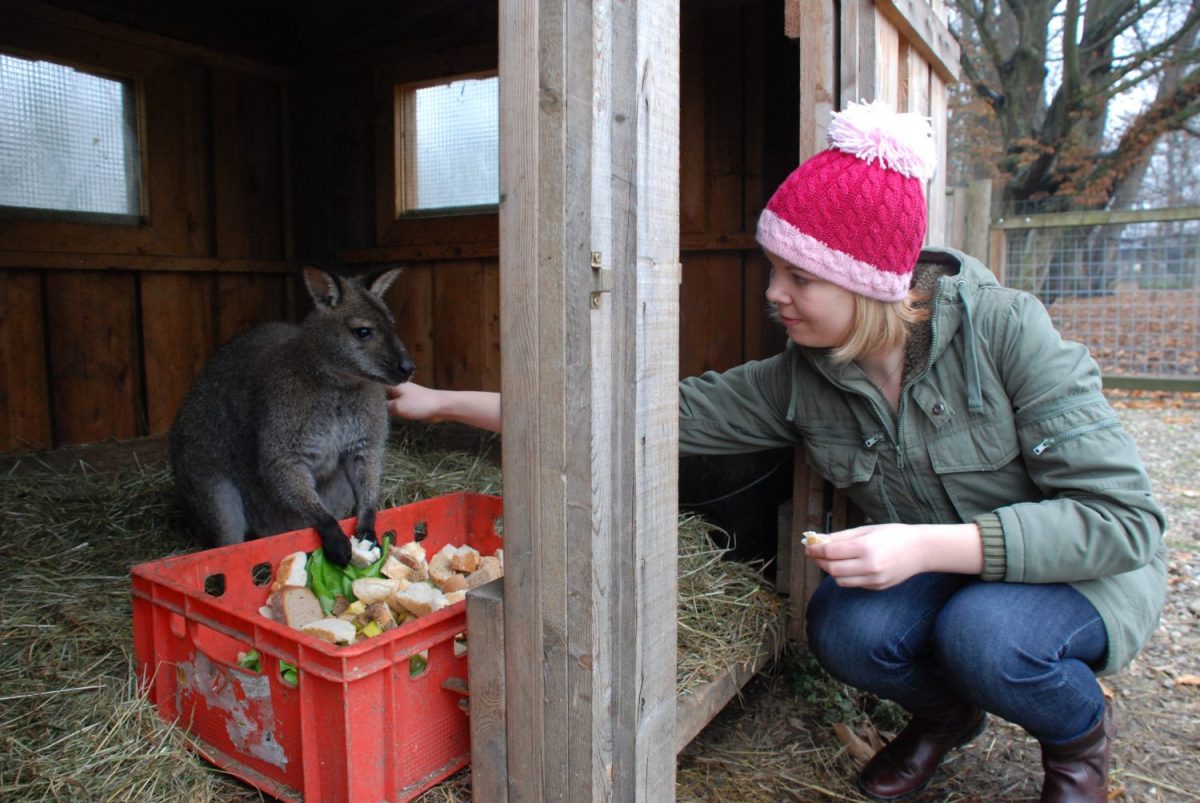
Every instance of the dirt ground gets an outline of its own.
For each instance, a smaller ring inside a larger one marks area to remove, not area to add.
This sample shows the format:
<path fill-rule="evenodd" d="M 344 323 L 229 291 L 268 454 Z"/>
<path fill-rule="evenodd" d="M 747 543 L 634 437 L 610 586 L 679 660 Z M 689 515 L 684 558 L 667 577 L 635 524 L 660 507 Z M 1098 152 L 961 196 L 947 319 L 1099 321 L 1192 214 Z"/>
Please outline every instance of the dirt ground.
<path fill-rule="evenodd" d="M 1120 417 L 1137 440 L 1160 501 L 1169 517 L 1170 591 L 1159 629 L 1131 667 L 1102 680 L 1113 701 L 1118 732 L 1113 751 L 1110 799 L 1135 803 L 1200 801 L 1200 400 L 1191 395 L 1137 395 L 1113 398 Z M 828 679 L 808 657 L 788 654 L 770 673 L 759 676 L 747 686 L 741 702 L 728 706 L 681 756 L 679 766 L 679 800 L 707 801 L 787 801 L 864 800 L 854 787 L 854 776 L 871 750 L 870 741 L 892 736 L 905 720 L 898 710 Z M 951 754 L 924 792 L 906 801 L 1037 801 L 1041 782 L 1040 754 L 1036 742 L 1016 726 L 992 718 L 986 732 L 970 745 Z M 865 746 L 833 724 L 844 721 Z M 762 771 L 750 774 L 744 767 L 757 763 Z"/>

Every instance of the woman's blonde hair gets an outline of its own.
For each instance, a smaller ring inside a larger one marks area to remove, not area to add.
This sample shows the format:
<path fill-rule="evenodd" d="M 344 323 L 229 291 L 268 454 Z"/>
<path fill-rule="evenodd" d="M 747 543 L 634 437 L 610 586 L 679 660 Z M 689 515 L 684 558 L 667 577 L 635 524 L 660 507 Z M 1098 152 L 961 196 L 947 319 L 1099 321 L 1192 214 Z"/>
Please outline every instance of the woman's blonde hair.
<path fill-rule="evenodd" d="M 888 351 L 904 344 L 910 328 L 929 318 L 928 296 L 911 290 L 903 300 L 891 302 L 878 300 L 855 294 L 855 308 L 849 336 L 845 342 L 830 351 L 830 356 L 834 362 L 845 364 L 869 354 Z"/>

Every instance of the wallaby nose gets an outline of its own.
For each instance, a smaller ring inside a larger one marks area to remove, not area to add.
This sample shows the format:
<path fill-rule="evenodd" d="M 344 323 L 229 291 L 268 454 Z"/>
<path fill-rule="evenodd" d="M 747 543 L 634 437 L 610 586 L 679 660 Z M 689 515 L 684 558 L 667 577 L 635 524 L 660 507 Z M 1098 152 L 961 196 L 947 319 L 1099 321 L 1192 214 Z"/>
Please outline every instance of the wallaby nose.
<path fill-rule="evenodd" d="M 410 358 L 405 355 L 394 362 L 394 373 L 397 378 L 397 384 L 408 381 L 416 369 Z"/>

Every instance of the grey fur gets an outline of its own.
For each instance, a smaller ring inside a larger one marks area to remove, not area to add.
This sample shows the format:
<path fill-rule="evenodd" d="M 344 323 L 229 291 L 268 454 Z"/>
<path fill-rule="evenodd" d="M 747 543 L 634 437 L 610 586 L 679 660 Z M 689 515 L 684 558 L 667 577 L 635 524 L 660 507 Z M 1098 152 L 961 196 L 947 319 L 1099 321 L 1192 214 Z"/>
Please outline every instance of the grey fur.
<path fill-rule="evenodd" d="M 351 547 L 337 520 L 353 511 L 357 518 L 357 535 L 373 537 L 383 455 L 387 433 L 386 386 L 407 381 L 413 370 L 411 359 L 395 331 L 395 322 L 382 297 L 401 269 L 389 270 L 366 287 L 359 281 L 309 267 L 304 270 L 304 281 L 316 306 L 300 325 L 279 322 L 263 323 L 232 339 L 214 353 L 179 408 L 169 434 L 169 453 L 177 488 L 198 519 L 210 545 L 227 545 L 251 538 L 307 527 L 317 527 L 327 556 L 340 565 L 347 564 Z"/>

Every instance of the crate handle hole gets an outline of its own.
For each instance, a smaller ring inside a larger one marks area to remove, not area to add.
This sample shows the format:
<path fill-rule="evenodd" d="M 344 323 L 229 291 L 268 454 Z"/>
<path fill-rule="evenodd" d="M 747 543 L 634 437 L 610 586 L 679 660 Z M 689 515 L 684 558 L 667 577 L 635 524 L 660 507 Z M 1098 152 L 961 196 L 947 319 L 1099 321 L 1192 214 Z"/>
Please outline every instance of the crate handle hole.
<path fill-rule="evenodd" d="M 497 535 L 503 535 L 503 516 L 496 516 L 493 521 L 493 529 Z"/>
<path fill-rule="evenodd" d="M 413 529 L 413 540 L 416 542 L 422 542 L 427 536 L 427 523 L 424 521 L 419 521 L 414 524 Z"/>
<path fill-rule="evenodd" d="M 410 679 L 415 680 L 425 675 L 428 671 L 429 659 L 429 655 L 428 650 L 424 650 L 408 658 L 409 672 Z"/>
<path fill-rule="evenodd" d="M 292 688 L 298 687 L 298 668 L 294 665 L 286 661 L 278 660 L 278 676 L 280 681 L 285 685 Z"/>
<path fill-rule="evenodd" d="M 251 571 L 252 584 L 259 587 L 269 584 L 272 579 L 272 565 L 268 562 L 264 562 L 255 565 Z"/>
<path fill-rule="evenodd" d="M 226 579 L 223 573 L 214 574 L 206 576 L 204 580 L 204 592 L 210 596 L 219 597 L 223 596 L 226 590 Z"/>
<path fill-rule="evenodd" d="M 383 540 L 390 538 L 393 545 L 397 544 L 396 543 L 396 533 L 394 529 L 391 529 L 384 532 L 380 538 L 380 542 L 382 545 Z"/>
<path fill-rule="evenodd" d="M 467 635 L 464 631 L 455 635 L 453 642 L 453 653 L 454 657 L 460 657 L 466 654 L 468 650 Z"/>

